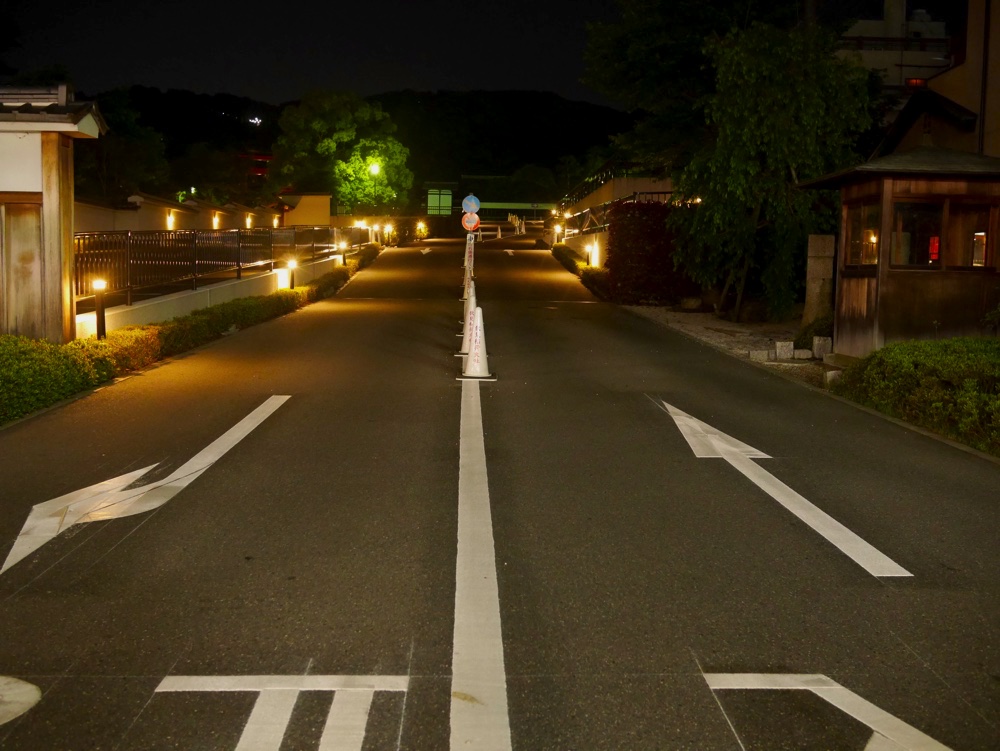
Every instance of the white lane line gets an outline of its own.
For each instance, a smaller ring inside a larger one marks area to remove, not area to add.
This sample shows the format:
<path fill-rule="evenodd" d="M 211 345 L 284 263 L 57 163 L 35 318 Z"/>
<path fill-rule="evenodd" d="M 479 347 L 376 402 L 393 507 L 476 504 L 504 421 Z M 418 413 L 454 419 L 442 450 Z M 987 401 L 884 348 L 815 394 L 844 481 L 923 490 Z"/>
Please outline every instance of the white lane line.
<path fill-rule="evenodd" d="M 877 735 L 870 740 L 867 748 L 881 751 L 896 750 L 891 746 L 886 745 L 882 741 L 889 741 L 905 751 L 952 751 L 951 749 L 890 714 L 824 675 L 816 674 L 703 674 L 711 690 L 808 690 L 870 728 Z"/>
<path fill-rule="evenodd" d="M 34 506 L 0 570 L 1 574 L 72 525 L 120 518 L 150 511 L 163 505 L 196 479 L 286 402 L 290 395 L 271 396 L 252 412 L 167 477 L 144 486 L 128 487 L 156 465 L 144 468 L 70 493 Z"/>
<path fill-rule="evenodd" d="M 672 418 L 696 456 L 700 458 L 722 458 L 785 508 L 872 575 L 878 577 L 908 577 L 912 574 L 853 532 L 751 460 L 755 458 L 770 458 L 768 455 L 738 440 L 660 400 L 662 407 Z"/>
<path fill-rule="evenodd" d="M 159 692 L 255 692 L 273 690 L 304 691 L 387 691 L 394 692 L 407 691 L 409 676 L 351 675 L 247 675 L 243 676 L 166 676 L 154 691 Z"/>
<path fill-rule="evenodd" d="M 289 723 L 299 692 L 280 690 L 269 690 L 260 692 L 240 738 L 236 751 L 279 751 L 283 737 Z"/>
<path fill-rule="evenodd" d="M 376 691 L 407 692 L 409 683 L 409 676 L 347 675 L 249 675 L 245 676 L 169 676 L 164 678 L 154 692 L 254 692 L 258 694 L 251 714 L 242 732 L 237 751 L 278 751 L 287 728 L 299 693 L 303 691 L 331 691 L 335 693 L 325 724 L 318 751 L 361 751 L 373 696 Z"/>
<path fill-rule="evenodd" d="M 373 691 L 336 692 L 317 751 L 362 751 L 366 727 L 374 694 Z"/>
<path fill-rule="evenodd" d="M 450 751 L 511 751 L 511 743 L 497 578 L 483 431 L 479 382 L 465 381 L 462 387 L 460 449 L 458 534 L 450 725 Z"/>

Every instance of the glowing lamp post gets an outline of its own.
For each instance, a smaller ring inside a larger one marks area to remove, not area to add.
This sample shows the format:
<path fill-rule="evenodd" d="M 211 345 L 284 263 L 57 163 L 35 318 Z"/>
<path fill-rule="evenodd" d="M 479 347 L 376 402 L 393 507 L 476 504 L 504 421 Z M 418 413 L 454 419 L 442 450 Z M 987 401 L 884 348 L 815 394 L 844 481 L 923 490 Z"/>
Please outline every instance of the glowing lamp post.
<path fill-rule="evenodd" d="M 100 340 L 106 338 L 106 323 L 104 293 L 107 287 L 107 280 L 100 279 L 96 279 L 92 282 L 95 293 L 95 306 L 96 328 L 97 338 Z"/>
<path fill-rule="evenodd" d="M 295 286 L 295 270 L 297 266 L 297 262 L 294 260 L 290 260 L 286 263 L 289 270 L 289 289 L 294 290 Z"/>

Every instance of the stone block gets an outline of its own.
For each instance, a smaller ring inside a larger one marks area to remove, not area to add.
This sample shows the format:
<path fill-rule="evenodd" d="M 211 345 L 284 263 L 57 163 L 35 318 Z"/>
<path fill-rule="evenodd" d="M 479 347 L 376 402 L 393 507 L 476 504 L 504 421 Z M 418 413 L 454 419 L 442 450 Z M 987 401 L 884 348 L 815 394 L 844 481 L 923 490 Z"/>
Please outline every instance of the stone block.
<path fill-rule="evenodd" d="M 832 384 L 840 379 L 842 371 L 838 369 L 834 369 L 832 370 L 828 370 L 824 372 L 824 386 L 828 388 Z"/>
<path fill-rule="evenodd" d="M 766 362 L 773 359 L 773 352 L 770 350 L 750 350 L 749 353 L 750 360 L 756 362 Z"/>
<path fill-rule="evenodd" d="M 828 354 L 832 353 L 832 337 L 813 337 L 812 348 L 813 356 L 818 359 L 823 359 Z"/>
<path fill-rule="evenodd" d="M 779 360 L 788 360 L 793 359 L 794 353 L 794 343 L 789 341 L 780 341 L 775 343 L 775 357 Z"/>
<path fill-rule="evenodd" d="M 794 360 L 808 360 L 812 359 L 813 355 L 812 351 L 808 349 L 794 349 Z"/>

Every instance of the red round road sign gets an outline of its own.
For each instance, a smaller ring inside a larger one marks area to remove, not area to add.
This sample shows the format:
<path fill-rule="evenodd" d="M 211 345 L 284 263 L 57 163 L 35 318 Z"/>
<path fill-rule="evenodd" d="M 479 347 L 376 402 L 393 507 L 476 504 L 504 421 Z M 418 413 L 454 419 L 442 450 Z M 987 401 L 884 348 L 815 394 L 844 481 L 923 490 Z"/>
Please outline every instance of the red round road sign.
<path fill-rule="evenodd" d="M 465 213 L 463 216 L 461 221 L 463 228 L 470 232 L 474 231 L 480 227 L 480 219 L 477 213 Z"/>

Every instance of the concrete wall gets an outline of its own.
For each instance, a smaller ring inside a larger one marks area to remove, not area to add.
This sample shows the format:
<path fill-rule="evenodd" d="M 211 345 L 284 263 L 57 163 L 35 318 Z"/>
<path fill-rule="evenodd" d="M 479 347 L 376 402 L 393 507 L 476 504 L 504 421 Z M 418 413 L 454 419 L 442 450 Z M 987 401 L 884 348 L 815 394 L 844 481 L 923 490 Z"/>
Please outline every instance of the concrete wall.
<path fill-rule="evenodd" d="M 86 201 L 75 201 L 74 232 L 143 231 L 166 230 L 171 228 L 168 217 L 173 214 L 173 230 L 201 230 L 246 228 L 246 216 L 250 214 L 252 227 L 273 227 L 275 218 L 281 218 L 281 212 L 268 209 L 248 209 L 244 207 L 220 207 L 198 201 L 180 203 L 156 197 L 143 197 L 141 201 L 136 200 L 130 208 L 114 208 Z"/>
<path fill-rule="evenodd" d="M 648 177 L 620 177 L 609 180 L 582 199 L 566 209 L 572 215 L 606 203 L 633 195 L 634 193 L 657 192 L 669 192 L 673 190 L 672 182 L 669 178 L 659 179 Z"/>
<path fill-rule="evenodd" d="M 128 306 L 117 306 L 106 310 L 106 328 L 109 332 L 126 326 L 158 323 L 189 314 L 193 311 L 239 298 L 269 294 L 288 285 L 287 270 L 281 269 L 247 279 L 215 284 L 196 290 L 175 293 Z M 342 264 L 339 256 L 313 263 L 301 265 L 295 271 L 296 286 L 305 285 Z M 76 338 L 85 338 L 96 335 L 96 318 L 94 312 L 76 315 Z"/>

